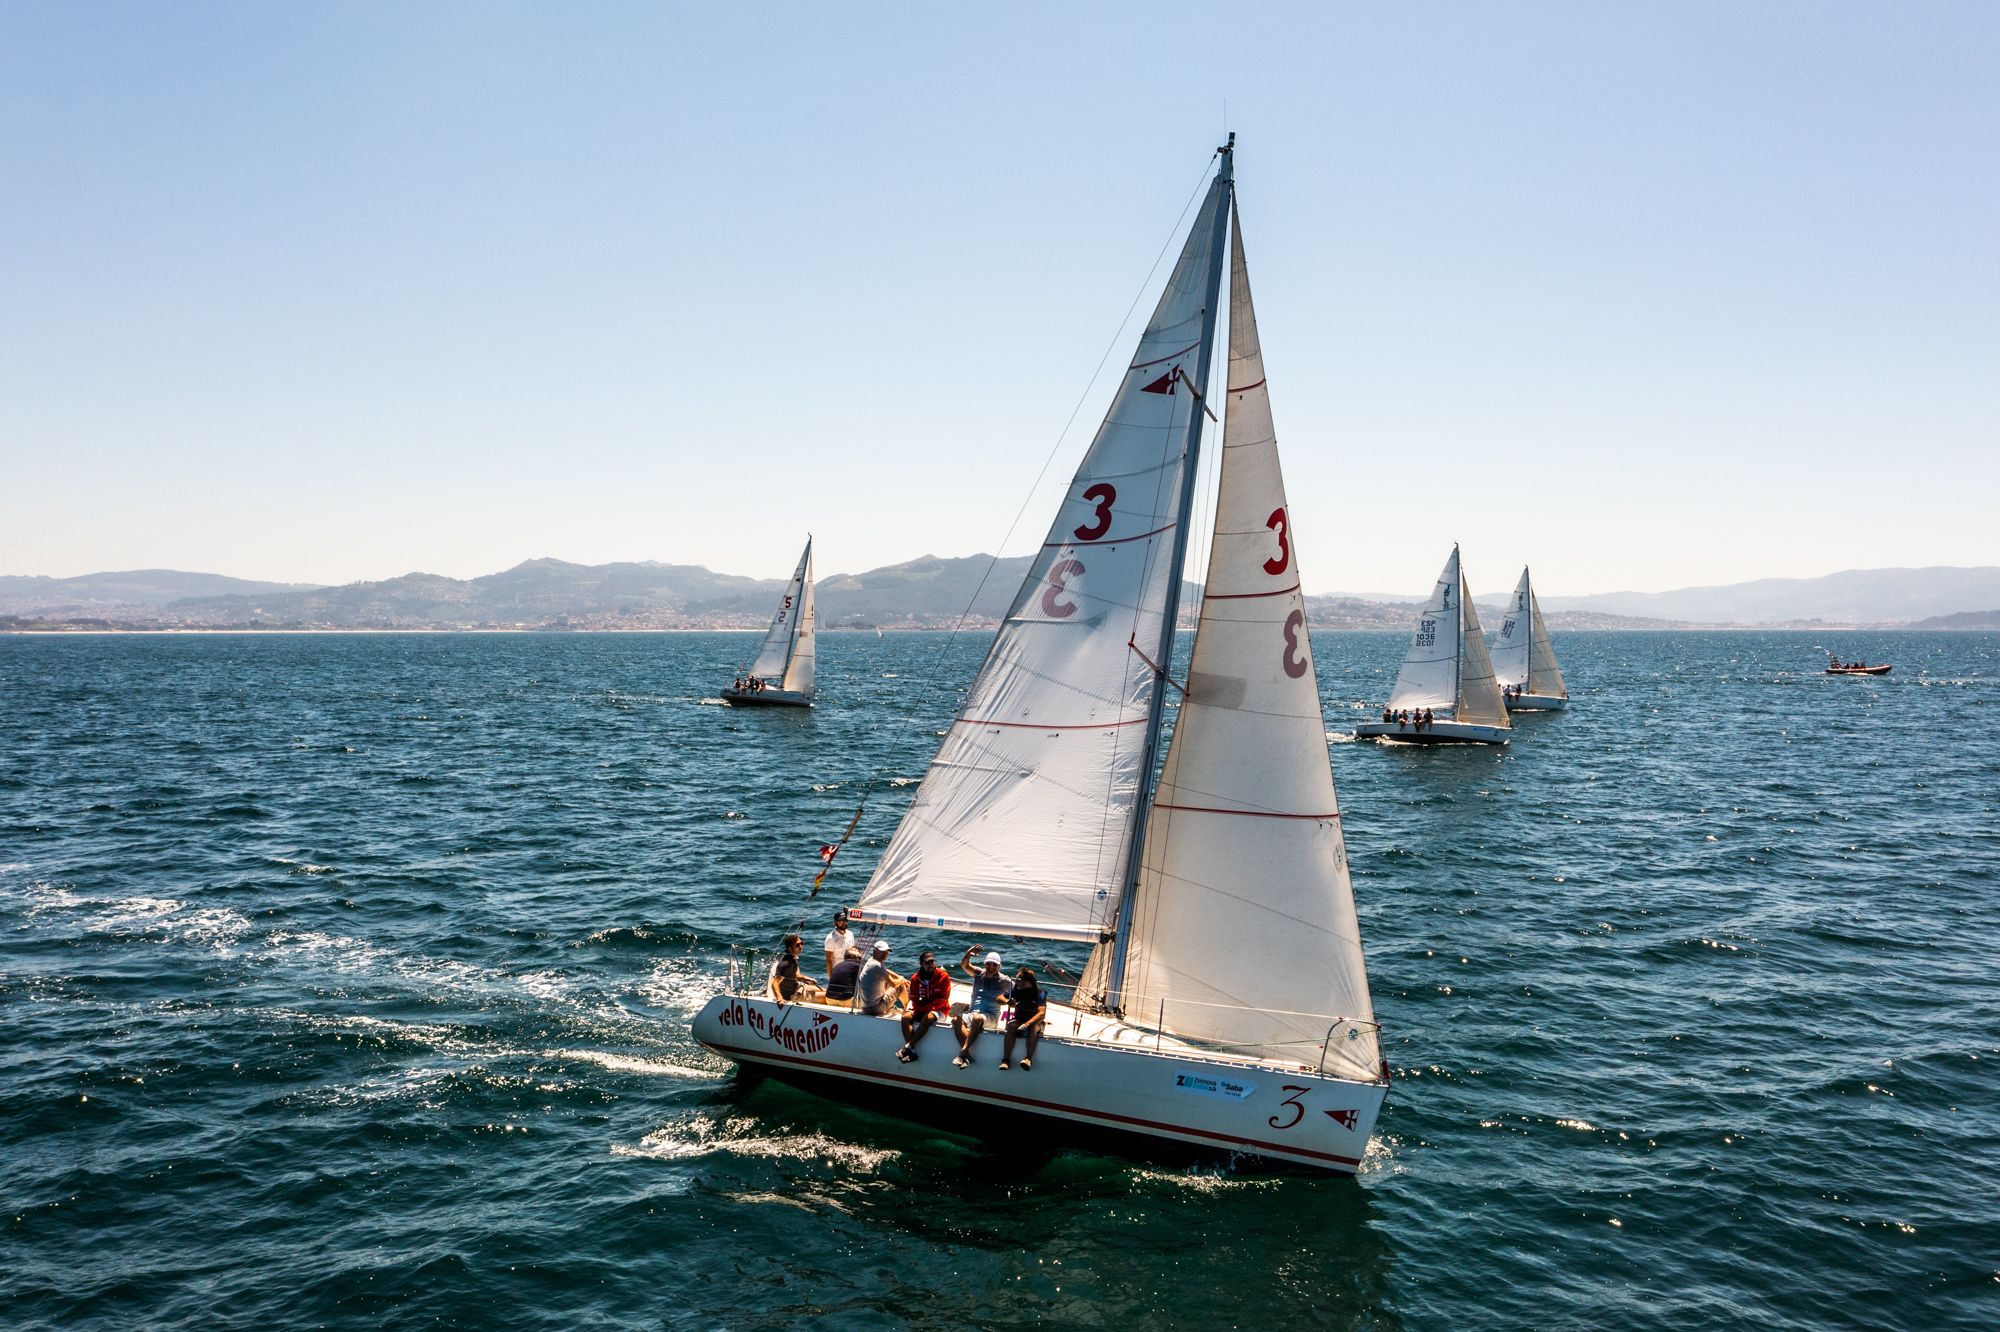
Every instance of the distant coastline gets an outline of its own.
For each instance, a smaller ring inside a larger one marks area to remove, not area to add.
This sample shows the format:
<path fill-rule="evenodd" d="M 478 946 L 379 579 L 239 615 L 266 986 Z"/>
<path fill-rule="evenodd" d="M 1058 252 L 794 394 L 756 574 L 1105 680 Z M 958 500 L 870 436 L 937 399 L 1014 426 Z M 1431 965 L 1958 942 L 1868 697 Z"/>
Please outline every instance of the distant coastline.
<path fill-rule="evenodd" d="M 780 582 L 718 573 L 701 566 L 645 562 L 590 565 L 538 558 L 494 574 L 463 580 L 422 573 L 338 586 L 284 584 L 162 569 L 96 573 L 70 578 L 0 575 L 0 632 L 290 632 L 464 632 L 513 633 L 762 631 Z M 1540 606 L 1552 631 L 1629 630 L 1800 629 L 1831 633 L 1884 628 L 1982 629 L 2000 626 L 2000 601 L 2000 567 L 1852 570 L 1815 579 L 1771 579 L 1658 593 L 1560 594 L 1560 589 L 1541 589 Z M 1006 613 L 1029 569 L 1029 556 L 925 557 L 860 573 L 823 576 L 816 586 L 820 630 L 990 630 Z M 1408 596 L 1338 593 L 1305 597 L 1307 624 L 1317 631 L 1408 631 L 1421 604 L 1421 591 Z M 1502 612 L 1498 593 L 1478 602 L 1488 628 L 1497 628 Z M 1186 622 L 1200 602 L 1201 587 L 1186 582 L 1181 601 Z"/>

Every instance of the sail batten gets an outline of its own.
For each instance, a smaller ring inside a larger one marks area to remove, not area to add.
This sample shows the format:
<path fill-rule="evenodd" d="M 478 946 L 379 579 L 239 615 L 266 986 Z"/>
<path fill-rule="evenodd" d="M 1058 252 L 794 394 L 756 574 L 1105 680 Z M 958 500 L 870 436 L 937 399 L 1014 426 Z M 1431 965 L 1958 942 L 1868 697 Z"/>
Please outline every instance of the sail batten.
<path fill-rule="evenodd" d="M 1232 230 L 1229 374 L 1222 460 L 1216 483 L 1216 517 L 1187 688 L 1151 808 L 1126 936 L 1124 976 L 1113 983 L 1112 944 L 1100 945 L 1085 976 L 1136 1020 L 1156 1021 L 1177 1037 L 1271 1058 L 1316 1059 L 1357 1078 L 1376 1077 L 1379 1055 L 1305 615 L 1297 561 L 1239 225 Z"/>
<path fill-rule="evenodd" d="M 859 901 L 862 918 L 895 922 L 980 921 L 983 929 L 1058 938 L 1098 939 L 1114 919 L 1127 874 L 1132 831 L 1149 768 L 1160 678 L 1144 655 L 1170 633 L 1192 451 L 1202 410 L 1188 377 L 1205 365 L 1208 319 L 1220 281 L 1219 239 L 1228 193 L 1226 170 L 1213 183 L 1103 420 L 938 752 Z"/>

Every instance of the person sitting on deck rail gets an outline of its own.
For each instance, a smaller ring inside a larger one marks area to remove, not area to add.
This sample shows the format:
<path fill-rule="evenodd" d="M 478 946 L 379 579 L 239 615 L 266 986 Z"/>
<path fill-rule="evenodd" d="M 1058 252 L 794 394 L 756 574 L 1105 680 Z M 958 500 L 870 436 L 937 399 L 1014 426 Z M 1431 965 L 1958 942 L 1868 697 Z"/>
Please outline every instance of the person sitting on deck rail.
<path fill-rule="evenodd" d="M 933 952 L 927 949 L 921 953 L 918 968 L 909 979 L 907 989 L 909 1008 L 901 1023 L 906 1044 L 896 1053 L 899 1061 L 907 1063 L 917 1060 L 916 1045 L 939 1020 L 949 1014 L 953 984 L 947 971 L 937 965 Z"/>
<path fill-rule="evenodd" d="M 825 992 L 827 999 L 835 1001 L 852 1001 L 855 996 L 858 978 L 865 962 L 860 948 L 846 948 L 844 957 L 829 970 Z"/>
<path fill-rule="evenodd" d="M 998 1023 L 1002 1001 L 1011 996 L 1014 983 L 1000 972 L 1001 956 L 996 950 L 987 953 L 980 968 L 974 968 L 970 963 L 978 945 L 967 948 L 961 959 L 961 968 L 973 978 L 968 1009 L 964 1016 L 953 1018 L 953 1031 L 960 1041 L 960 1051 L 953 1064 L 962 1069 L 970 1065 L 970 1047 L 986 1026 Z"/>
<path fill-rule="evenodd" d="M 1016 974 L 1011 998 L 1012 1006 L 1011 1016 L 1005 1027 L 1003 1055 L 998 1067 L 1003 1071 L 1010 1067 L 1017 1037 L 1026 1040 L 1025 1053 L 1019 1065 L 1023 1071 L 1031 1071 L 1033 1057 L 1045 1024 L 1047 1000 L 1031 968 L 1023 967 Z"/>
<path fill-rule="evenodd" d="M 1386 724 L 1394 721 L 1394 715 L 1391 709 L 1386 704 L 1381 717 L 1381 721 Z"/>
<path fill-rule="evenodd" d="M 876 939 L 871 958 L 861 969 L 857 979 L 856 998 L 859 1010 L 871 1016 L 889 1016 L 897 1010 L 907 985 L 906 980 L 888 968 L 886 961 L 892 948 L 886 939 Z"/>
<path fill-rule="evenodd" d="M 861 944 L 850 929 L 848 913 L 845 908 L 837 908 L 833 918 L 833 928 L 826 936 L 823 942 L 826 970 L 830 981 L 832 969 L 848 954 L 849 950 L 860 948 Z"/>
<path fill-rule="evenodd" d="M 783 939 L 783 954 L 774 967 L 770 984 L 771 996 L 783 1003 L 818 1000 L 824 997 L 820 987 L 800 972 L 799 958 L 803 951 L 803 939 L 796 933 L 787 933 Z"/>

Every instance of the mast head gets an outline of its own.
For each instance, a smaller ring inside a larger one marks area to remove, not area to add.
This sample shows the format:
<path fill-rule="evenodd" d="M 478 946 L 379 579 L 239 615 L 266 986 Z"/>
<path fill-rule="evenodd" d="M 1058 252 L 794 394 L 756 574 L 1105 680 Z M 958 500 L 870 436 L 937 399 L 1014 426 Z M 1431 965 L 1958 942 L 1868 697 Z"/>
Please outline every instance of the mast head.
<path fill-rule="evenodd" d="M 1236 136 L 1234 131 L 1228 133 L 1227 142 L 1216 150 L 1216 155 L 1221 158 L 1220 174 L 1222 179 L 1233 181 L 1233 152 Z"/>

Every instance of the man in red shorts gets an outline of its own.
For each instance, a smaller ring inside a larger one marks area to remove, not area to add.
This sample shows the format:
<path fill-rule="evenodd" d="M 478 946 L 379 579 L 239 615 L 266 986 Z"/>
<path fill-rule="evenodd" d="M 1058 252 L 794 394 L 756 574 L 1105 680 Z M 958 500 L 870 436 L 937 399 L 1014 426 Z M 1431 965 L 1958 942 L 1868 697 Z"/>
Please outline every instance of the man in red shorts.
<path fill-rule="evenodd" d="M 932 1027 L 950 1013 L 952 983 L 948 973 L 938 966 L 933 953 L 926 949 L 920 955 L 918 967 L 908 980 L 909 1009 L 901 1021 L 906 1044 L 897 1052 L 897 1058 L 905 1063 L 917 1060 L 915 1046 Z"/>

